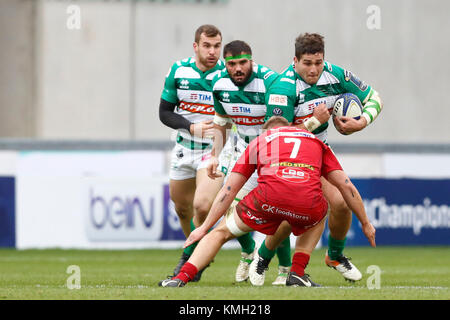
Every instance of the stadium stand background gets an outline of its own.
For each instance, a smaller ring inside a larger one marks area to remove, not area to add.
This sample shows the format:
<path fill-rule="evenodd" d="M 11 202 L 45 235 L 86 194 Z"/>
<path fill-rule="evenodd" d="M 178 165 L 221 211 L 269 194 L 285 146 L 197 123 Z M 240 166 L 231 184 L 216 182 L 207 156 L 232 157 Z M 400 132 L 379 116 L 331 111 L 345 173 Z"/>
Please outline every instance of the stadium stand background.
<path fill-rule="evenodd" d="M 317 2 L 290 0 L 281 1 L 261 0 L 177 0 L 101 1 L 12 0 L 0 2 L 0 137 L 52 139 L 129 140 L 165 141 L 172 132 L 160 123 L 157 110 L 165 74 L 174 61 L 192 55 L 193 32 L 202 23 L 214 23 L 222 30 L 225 43 L 234 39 L 244 39 L 253 47 L 255 61 L 267 65 L 280 72 L 292 61 L 294 39 L 301 32 L 309 31 L 324 34 L 326 41 L 326 59 L 351 70 L 378 90 L 385 103 L 385 108 L 380 117 L 366 130 L 349 138 L 337 134 L 335 130 L 330 130 L 330 141 L 342 143 L 391 143 L 450 144 L 450 130 L 447 124 L 450 115 L 447 100 L 450 42 L 443 37 L 450 28 L 450 2 L 443 0 L 422 1 L 328 0 Z M 81 29 L 67 29 L 67 20 L 72 15 L 66 11 L 70 5 L 77 5 L 81 11 Z M 371 30 L 366 26 L 371 14 L 367 12 L 370 5 L 379 6 L 381 21 L 380 29 Z"/>

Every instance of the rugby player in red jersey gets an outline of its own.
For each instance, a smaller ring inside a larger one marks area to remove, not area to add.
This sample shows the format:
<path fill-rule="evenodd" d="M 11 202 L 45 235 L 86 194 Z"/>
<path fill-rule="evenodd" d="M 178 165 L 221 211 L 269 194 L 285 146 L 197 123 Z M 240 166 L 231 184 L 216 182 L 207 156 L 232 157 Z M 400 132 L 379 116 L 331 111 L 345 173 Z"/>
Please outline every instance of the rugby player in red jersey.
<path fill-rule="evenodd" d="M 186 241 L 185 246 L 202 239 L 190 258 L 175 277 L 159 282 L 162 287 L 181 287 L 194 278 L 197 272 L 203 268 L 213 259 L 224 243 L 243 234 L 255 230 L 268 235 L 274 234 L 280 224 L 285 220 L 289 223 L 298 243 L 302 234 L 322 232 L 329 205 L 323 195 L 320 178 L 324 176 L 327 180 L 339 189 L 349 207 L 355 214 L 361 224 L 363 232 L 370 242 L 371 246 L 375 247 L 375 230 L 368 218 L 360 195 L 343 170 L 330 148 L 308 131 L 293 127 L 289 127 L 286 119 L 279 117 L 271 117 L 264 127 L 269 130 L 252 141 L 233 169 L 228 180 L 218 194 L 204 223 L 192 232 Z M 296 246 L 291 268 L 285 285 L 313 287 L 317 286 L 304 271 L 311 255 Z M 252 191 L 232 210 L 228 210 L 236 194 L 256 169 L 258 173 L 258 186 Z M 213 231 L 206 233 L 225 213 L 225 217 Z"/>

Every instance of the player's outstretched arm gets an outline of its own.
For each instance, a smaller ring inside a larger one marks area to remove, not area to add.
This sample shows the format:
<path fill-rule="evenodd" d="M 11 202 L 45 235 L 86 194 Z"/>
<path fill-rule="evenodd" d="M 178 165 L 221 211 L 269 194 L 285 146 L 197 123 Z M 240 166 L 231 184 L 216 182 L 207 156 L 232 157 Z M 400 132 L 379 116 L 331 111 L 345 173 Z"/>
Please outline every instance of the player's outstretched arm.
<path fill-rule="evenodd" d="M 371 223 L 366 213 L 362 199 L 358 191 L 344 171 L 340 170 L 335 170 L 328 173 L 327 180 L 338 188 L 345 200 L 350 209 L 354 212 L 361 224 L 363 232 L 367 238 L 373 248 L 376 246 L 375 239 L 375 229 Z"/>
<path fill-rule="evenodd" d="M 219 164 L 218 158 L 226 142 L 228 137 L 227 133 L 227 129 L 230 129 L 231 127 L 230 119 L 216 113 L 214 117 L 213 125 L 214 125 L 213 129 L 214 131 L 213 140 L 213 144 L 211 152 L 211 158 L 206 169 L 208 174 L 209 178 L 214 179 L 222 176 L 217 172 L 217 168 Z"/>
<path fill-rule="evenodd" d="M 229 177 L 226 183 L 222 188 L 217 195 L 209 212 L 206 219 L 201 226 L 192 231 L 184 245 L 185 248 L 191 244 L 196 242 L 202 239 L 206 234 L 217 222 L 226 212 L 232 203 L 236 196 L 238 192 L 242 187 L 248 179 L 248 178 L 241 174 L 240 173 L 232 172 Z"/>

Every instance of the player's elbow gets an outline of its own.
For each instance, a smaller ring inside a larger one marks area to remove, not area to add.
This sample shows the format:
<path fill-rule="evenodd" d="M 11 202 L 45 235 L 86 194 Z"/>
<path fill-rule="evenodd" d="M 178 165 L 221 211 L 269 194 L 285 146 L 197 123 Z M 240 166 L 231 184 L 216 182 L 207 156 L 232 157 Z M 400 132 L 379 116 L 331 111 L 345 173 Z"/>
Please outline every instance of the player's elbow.
<path fill-rule="evenodd" d="M 376 98 L 379 105 L 380 111 L 381 113 L 381 109 L 382 111 L 384 105 L 383 101 L 379 95 L 378 91 L 377 93 L 376 91 Z"/>
<path fill-rule="evenodd" d="M 371 98 L 369 99 L 374 101 L 376 106 L 378 107 L 378 114 L 383 108 L 383 102 L 379 94 L 376 90 L 374 90 Z"/>
<path fill-rule="evenodd" d="M 354 189 L 354 185 L 348 180 L 349 182 L 340 183 L 338 187 L 338 188 L 343 195 L 346 194 L 352 194 Z"/>
<path fill-rule="evenodd" d="M 171 111 L 168 111 L 165 109 L 160 105 L 159 112 L 159 119 L 163 124 L 167 125 L 168 113 Z"/>
<path fill-rule="evenodd" d="M 329 171 L 327 178 L 327 180 L 341 191 L 341 193 L 348 191 L 351 191 L 354 186 L 353 185 L 349 178 L 345 173 L 343 170 L 334 170 L 330 172 Z"/>
<path fill-rule="evenodd" d="M 160 107 L 159 112 L 159 120 L 163 123 L 165 124 L 165 113 L 164 115 L 165 111 L 163 109 L 162 111 Z"/>

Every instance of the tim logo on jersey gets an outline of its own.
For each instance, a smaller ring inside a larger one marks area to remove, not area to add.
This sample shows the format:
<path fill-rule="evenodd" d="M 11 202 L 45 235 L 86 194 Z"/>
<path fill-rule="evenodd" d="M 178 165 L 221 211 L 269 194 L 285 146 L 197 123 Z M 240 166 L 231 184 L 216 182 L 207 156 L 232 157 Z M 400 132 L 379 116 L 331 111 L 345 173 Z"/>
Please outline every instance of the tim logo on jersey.
<path fill-rule="evenodd" d="M 310 178 L 309 174 L 298 168 L 294 168 L 290 167 L 291 168 L 279 168 L 277 172 L 276 171 L 276 176 L 286 181 L 292 182 L 295 183 L 302 183 L 307 182 Z"/>
<path fill-rule="evenodd" d="M 298 104 L 296 108 L 294 120 L 294 124 L 296 125 L 301 124 L 313 116 L 314 108 L 320 105 L 321 104 L 325 104 L 327 107 L 330 113 L 332 112 L 336 96 L 333 96 L 335 95 L 324 98 L 322 98 L 311 100 L 305 103 Z"/>
<path fill-rule="evenodd" d="M 235 113 L 251 113 L 251 109 L 250 107 L 236 106 L 232 106 L 232 112 Z"/>
<path fill-rule="evenodd" d="M 207 101 L 211 102 L 212 100 L 212 95 L 203 94 L 195 93 L 191 93 L 190 96 L 191 101 Z"/>

